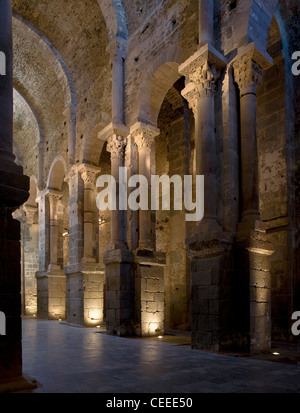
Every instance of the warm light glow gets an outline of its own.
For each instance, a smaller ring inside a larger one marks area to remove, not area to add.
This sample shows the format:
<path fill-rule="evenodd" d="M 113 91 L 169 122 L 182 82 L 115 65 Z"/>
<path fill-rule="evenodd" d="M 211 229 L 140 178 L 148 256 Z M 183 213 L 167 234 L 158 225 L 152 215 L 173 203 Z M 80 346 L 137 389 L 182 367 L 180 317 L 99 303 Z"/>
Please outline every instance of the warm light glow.
<path fill-rule="evenodd" d="M 281 354 L 277 352 L 273 352 L 273 355 L 278 356 Z"/>
<path fill-rule="evenodd" d="M 99 217 L 99 224 L 101 225 L 105 223 L 105 219 L 101 217 Z"/>
<path fill-rule="evenodd" d="M 162 339 L 164 337 L 162 336 L 158 336 L 158 339 Z"/>
<path fill-rule="evenodd" d="M 157 322 L 151 322 L 149 325 L 149 332 L 154 333 L 157 329 L 159 326 Z"/>
<path fill-rule="evenodd" d="M 65 237 L 69 235 L 69 233 L 70 232 L 66 231 L 62 234 L 63 236 L 64 237 Z"/>

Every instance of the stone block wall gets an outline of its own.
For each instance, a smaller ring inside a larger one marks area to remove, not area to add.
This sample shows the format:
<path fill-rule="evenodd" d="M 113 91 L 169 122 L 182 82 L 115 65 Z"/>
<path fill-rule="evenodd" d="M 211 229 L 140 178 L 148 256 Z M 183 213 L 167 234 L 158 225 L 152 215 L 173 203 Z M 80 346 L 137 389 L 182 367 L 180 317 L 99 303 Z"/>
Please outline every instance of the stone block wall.
<path fill-rule="evenodd" d="M 156 265 L 153 263 L 149 262 L 149 264 L 145 263 L 141 263 L 137 264 L 137 270 L 135 278 L 135 294 L 136 306 L 135 310 L 136 314 L 136 334 L 139 336 L 154 336 L 163 335 L 165 323 L 165 312 L 164 305 L 165 307 L 164 290 L 164 266 Z"/>

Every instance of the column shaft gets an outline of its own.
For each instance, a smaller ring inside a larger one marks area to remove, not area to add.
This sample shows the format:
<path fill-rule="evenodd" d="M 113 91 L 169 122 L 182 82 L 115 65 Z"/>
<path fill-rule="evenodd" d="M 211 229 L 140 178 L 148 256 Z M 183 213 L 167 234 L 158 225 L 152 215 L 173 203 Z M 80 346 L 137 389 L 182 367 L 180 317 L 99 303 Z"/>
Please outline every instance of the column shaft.
<path fill-rule="evenodd" d="M 50 215 L 50 264 L 51 268 L 55 268 L 58 269 L 58 219 L 57 214 L 58 202 L 61 196 L 62 195 L 50 194 L 49 193 Z"/>
<path fill-rule="evenodd" d="M 241 165 L 242 169 L 242 200 L 243 218 L 253 215 L 257 219 L 259 216 L 258 180 L 258 163 L 257 140 L 257 103 L 255 90 L 254 92 L 242 95 L 240 100 L 241 114 L 241 155 L 242 161 Z"/>
<path fill-rule="evenodd" d="M 138 149 L 138 163 L 139 175 L 146 177 L 148 184 L 148 209 L 146 210 L 139 209 L 139 250 L 152 250 L 154 249 L 152 241 L 151 230 L 151 159 L 151 151 L 154 145 L 155 137 L 159 134 L 159 130 L 150 125 L 138 123 L 132 127 L 131 131 Z"/>
<path fill-rule="evenodd" d="M 125 235 L 126 231 L 125 227 L 126 223 L 125 216 L 125 211 L 119 209 L 119 168 L 124 167 L 124 162 L 126 142 L 126 138 L 122 137 L 123 136 L 112 135 L 108 142 L 107 149 L 111 154 L 111 176 L 115 179 L 116 183 L 116 209 L 111 212 L 111 242 L 108 248 L 109 250 L 118 249 L 126 249 L 126 237 Z"/>
<path fill-rule="evenodd" d="M 211 0 L 199 0 L 199 45 L 201 46 L 208 43 L 211 44 L 213 40 L 213 1 Z"/>
<path fill-rule="evenodd" d="M 83 165 L 81 169 L 80 168 L 81 177 L 84 183 L 84 213 L 83 211 L 84 219 L 84 243 L 83 260 L 86 262 L 95 262 L 96 260 L 94 250 L 95 236 L 94 232 L 95 222 L 95 185 L 96 175 L 99 171 L 99 168 L 88 165 Z"/>
<path fill-rule="evenodd" d="M 126 50 L 127 44 L 123 39 L 119 38 L 115 38 L 113 42 L 109 45 L 108 50 L 110 54 L 113 66 L 112 69 L 112 122 L 115 124 L 124 124 L 124 60 L 126 56 Z"/>
<path fill-rule="evenodd" d="M 216 155 L 215 136 L 214 107 L 214 94 L 210 91 L 209 93 L 201 96 L 198 101 L 195 119 L 197 154 L 197 174 L 205 176 L 204 189 L 205 187 L 204 198 L 204 220 L 216 220 L 216 178 L 215 171 L 216 163 L 215 159 Z"/>
<path fill-rule="evenodd" d="M 187 100 L 194 113 L 195 119 L 196 161 L 196 171 L 198 175 L 204 175 L 204 217 L 197 227 L 197 232 L 204 232 L 208 231 L 213 232 L 221 230 L 217 222 L 217 196 L 216 173 L 216 155 L 215 132 L 215 108 L 214 97 L 215 84 L 220 76 L 221 70 L 226 67 L 226 63 L 224 59 L 218 52 L 206 45 L 197 52 L 185 63 L 180 68 L 180 72 L 189 77 L 190 82 L 182 92 L 182 94 Z"/>
<path fill-rule="evenodd" d="M 242 191 L 242 226 L 239 228 L 252 229 L 263 229 L 260 217 L 259 206 L 258 167 L 257 128 L 257 100 L 256 91 L 258 83 L 262 81 L 264 69 L 270 66 L 270 62 L 267 56 L 262 55 L 253 45 L 247 45 L 238 55 L 234 60 L 232 64 L 234 71 L 234 76 L 240 90 L 240 114 L 241 136 L 241 169 Z"/>

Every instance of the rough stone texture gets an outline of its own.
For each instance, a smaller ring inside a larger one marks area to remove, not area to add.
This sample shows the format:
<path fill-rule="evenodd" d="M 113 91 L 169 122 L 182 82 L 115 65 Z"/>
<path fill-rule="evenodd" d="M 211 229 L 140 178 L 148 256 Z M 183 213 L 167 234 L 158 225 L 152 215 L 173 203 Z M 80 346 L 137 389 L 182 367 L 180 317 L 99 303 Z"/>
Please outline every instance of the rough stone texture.
<path fill-rule="evenodd" d="M 40 318 L 64 318 L 64 302 L 69 322 L 84 325 L 106 322 L 109 334 L 150 334 L 150 325 L 158 314 L 160 331 L 167 327 L 192 330 L 193 347 L 215 351 L 231 347 L 254 351 L 265 349 L 275 340 L 294 341 L 289 328 L 292 310 L 297 310 L 300 295 L 299 238 L 300 77 L 292 77 L 290 56 L 299 46 L 299 5 L 297 0 L 238 1 L 224 0 L 214 3 L 214 33 L 212 46 L 229 61 L 213 84 L 205 78 L 207 94 L 214 88 L 215 154 L 206 155 L 214 157 L 216 184 L 218 235 L 203 232 L 198 235 L 196 224 L 185 222 L 184 211 L 151 211 L 152 254 L 165 253 L 167 263 L 158 267 L 150 260 L 149 267 L 141 263 L 137 250 L 139 231 L 139 212 L 129 211 L 123 233 L 127 235 L 124 251 L 106 252 L 111 240 L 111 215 L 109 211 L 86 211 L 84 203 L 84 183 L 78 167 L 91 163 L 100 168 L 102 174 L 111 174 L 111 159 L 105 142 L 97 137 L 112 121 L 112 82 L 124 87 L 119 90 L 125 125 L 111 124 L 112 135 L 121 136 L 139 120 L 160 130 L 151 152 L 150 173 L 173 175 L 195 174 L 197 169 L 196 152 L 196 125 L 192 109 L 180 94 L 190 81 L 179 73 L 178 67 L 197 51 L 199 39 L 199 8 L 197 0 L 113 1 L 86 0 L 74 3 L 66 0 L 37 1 L 13 0 L 14 60 L 14 150 L 16 161 L 32 179 L 38 204 L 39 250 L 39 266 L 37 274 L 37 310 Z M 257 87 L 257 145 L 258 182 L 252 185 L 258 190 L 260 216 L 266 229 L 262 242 L 258 233 L 247 234 L 247 241 L 236 236 L 242 213 L 241 161 L 240 82 L 231 64 L 241 47 L 254 42 L 257 49 L 270 55 L 274 63 L 264 72 L 262 81 Z M 66 278 L 66 289 L 51 278 L 50 257 L 53 241 L 50 237 L 50 210 L 47 192 L 54 189 L 60 193 L 57 223 L 58 272 Z M 128 135 L 124 162 L 132 175 L 138 172 L 138 154 L 132 136 Z M 25 281 L 35 270 L 37 251 L 28 237 L 24 247 Z M 116 35 L 125 47 L 121 56 L 110 56 L 108 46 L 114 44 Z M 88 227 L 90 236 L 92 269 L 83 261 Z M 32 281 L 25 285 L 25 303 L 34 297 Z M 125 75 L 116 78 L 113 61 L 117 61 Z M 94 182 L 89 189 L 95 199 L 98 191 Z"/>

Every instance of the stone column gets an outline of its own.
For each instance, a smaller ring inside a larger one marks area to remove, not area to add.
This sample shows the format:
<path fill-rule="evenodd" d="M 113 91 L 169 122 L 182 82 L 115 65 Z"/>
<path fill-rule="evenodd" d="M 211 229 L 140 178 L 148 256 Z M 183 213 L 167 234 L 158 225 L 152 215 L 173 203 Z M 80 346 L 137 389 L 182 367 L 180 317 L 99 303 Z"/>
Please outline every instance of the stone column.
<path fill-rule="evenodd" d="M 242 219 L 237 228 L 236 245 L 236 266 L 234 283 L 238 292 L 240 306 L 235 307 L 235 321 L 247 351 L 256 352 L 269 350 L 271 343 L 271 290 L 270 257 L 273 253 L 272 246 L 268 241 L 264 224 L 260 219 L 258 176 L 257 122 L 257 101 L 256 92 L 257 84 L 262 81 L 263 71 L 272 65 L 271 59 L 267 54 L 259 51 L 253 43 L 240 49 L 232 64 L 235 80 L 240 88 L 241 162 L 241 181 Z"/>
<path fill-rule="evenodd" d="M 72 166 L 70 171 L 66 178 L 68 183 L 70 196 L 69 201 L 70 218 L 69 223 L 69 260 L 68 264 L 64 269 L 66 276 L 67 289 L 66 294 L 67 322 L 74 324 L 88 326 L 100 325 L 103 321 L 103 309 L 104 267 L 99 261 L 96 255 L 96 237 L 95 226 L 98 225 L 96 210 L 95 191 L 95 185 L 96 175 L 100 170 L 98 167 L 86 164 L 77 164 Z"/>
<path fill-rule="evenodd" d="M 21 313 L 21 279 L 20 256 L 20 223 L 12 218 L 12 213 L 28 199 L 29 193 L 29 178 L 23 175 L 23 170 L 14 163 L 13 146 L 13 76 L 12 23 L 12 7 L 11 0 L 2 0 L 0 4 L 0 44 L 1 58 L 5 60 L 5 70 L 0 73 L 0 123 L 1 127 L 0 136 L 0 242 L 0 311 L 4 313 L 5 325 L 5 335 L 0 335 L 0 369 L 1 373 L 0 384 L 0 392 L 6 392 L 29 389 L 34 387 L 22 377 L 22 336 Z"/>
<path fill-rule="evenodd" d="M 116 183 L 116 210 L 111 211 L 111 242 L 109 246 L 108 245 L 108 250 L 127 249 L 126 240 L 126 216 L 125 211 L 119 208 L 119 168 L 124 167 L 125 155 L 125 149 L 127 141 L 126 137 L 122 135 L 113 134 L 108 140 L 107 151 L 111 153 L 111 176 L 115 179 Z"/>
<path fill-rule="evenodd" d="M 23 292 L 23 313 L 27 315 L 36 315 L 37 311 L 37 303 L 36 294 L 37 288 L 35 275 L 38 270 L 39 253 L 38 246 L 38 226 L 36 221 L 37 211 L 37 207 L 25 204 L 23 207 L 26 219 L 22 226 L 23 240 L 23 254 L 22 258 L 23 268 L 23 278 L 22 282 Z"/>
<path fill-rule="evenodd" d="M 95 197 L 95 191 L 96 175 L 100 172 L 100 168 L 85 164 L 80 167 L 79 171 L 82 179 L 84 183 L 84 206 L 83 210 L 84 230 L 84 242 L 83 255 L 82 262 L 96 262 L 95 251 L 95 208 L 96 204 Z"/>
<path fill-rule="evenodd" d="M 220 75 L 221 71 L 226 68 L 226 60 L 221 54 L 208 45 L 201 47 L 195 54 L 179 67 L 179 72 L 189 78 L 189 82 L 186 87 L 182 92 L 183 97 L 186 98 L 193 111 L 195 119 L 196 161 L 196 171 L 198 175 L 204 175 L 205 182 L 204 201 L 204 216 L 202 220 L 198 225 L 198 232 L 204 232 L 208 231 L 213 232 L 221 230 L 217 222 L 216 173 L 216 158 L 214 104 L 214 96 L 215 84 Z"/>
<path fill-rule="evenodd" d="M 155 336 L 163 334 L 164 330 L 164 269 L 166 262 L 164 253 L 157 253 L 152 240 L 151 227 L 151 165 L 151 153 L 154 147 L 155 137 L 159 135 L 159 130 L 151 125 L 138 122 L 130 130 L 138 150 L 138 174 L 147 178 L 148 204 L 146 209 L 139 209 L 139 237 L 138 248 L 135 252 L 136 271 L 135 278 L 135 314 L 136 324 L 135 333 L 140 336 Z"/>
<path fill-rule="evenodd" d="M 68 151 L 69 165 L 73 165 L 75 161 L 75 153 L 76 147 L 75 149 L 76 139 L 76 108 L 75 108 L 71 106 L 67 108 L 66 108 L 64 112 L 65 117 L 66 116 L 68 127 Z"/>
<path fill-rule="evenodd" d="M 185 76 L 189 81 L 182 93 L 193 111 L 195 120 L 196 175 L 204 175 L 204 218 L 196 224 L 193 235 L 186 240 L 188 248 L 187 253 L 190 259 L 191 289 L 191 313 L 192 347 L 208 351 L 218 351 L 227 347 L 230 342 L 230 317 L 229 310 L 230 296 L 231 252 L 232 237 L 230 233 L 225 233 L 217 220 L 217 207 L 219 200 L 217 196 L 216 167 L 215 118 L 215 91 L 216 83 L 227 66 L 227 60 L 216 50 L 209 43 L 202 47 L 184 63 L 179 68 L 179 72 Z M 211 30 L 207 30 L 208 35 Z"/>
<path fill-rule="evenodd" d="M 50 210 L 50 240 L 49 245 L 50 243 L 50 259 L 49 270 L 59 270 L 60 268 L 58 261 L 58 235 L 59 237 L 58 228 L 58 203 L 61 198 L 62 194 L 58 192 L 49 192 L 48 195 Z"/>
<path fill-rule="evenodd" d="M 242 200 L 242 222 L 240 229 L 256 229 L 265 230 L 261 221 L 259 208 L 258 179 L 258 161 L 257 138 L 257 100 L 256 91 L 258 83 L 262 81 L 263 70 L 271 66 L 270 58 L 256 49 L 254 44 L 251 44 L 239 51 L 238 55 L 232 63 L 234 71 L 234 76 L 240 90 L 240 114 L 241 136 L 241 168 L 242 190 L 241 196 Z"/>
<path fill-rule="evenodd" d="M 50 257 L 50 262 L 47 273 L 44 276 L 44 284 L 46 280 L 46 288 L 48 305 L 47 308 L 47 319 L 66 319 L 66 277 L 59 263 L 58 249 L 59 243 L 58 212 L 58 204 L 62 195 L 59 191 L 51 191 L 47 190 L 47 197 L 49 201 L 49 228 L 50 226 L 49 235 Z"/>
<path fill-rule="evenodd" d="M 199 0 L 199 45 L 200 47 L 206 44 L 212 44 L 213 38 L 213 8 L 214 8 L 213 4 L 213 0 Z"/>
<path fill-rule="evenodd" d="M 110 44 L 107 49 L 110 54 L 111 60 L 113 65 L 112 70 L 112 120 L 113 124 L 124 124 L 124 61 L 126 57 L 127 43 L 123 38 L 116 37 Z"/>
<path fill-rule="evenodd" d="M 152 250 L 154 249 L 151 232 L 151 193 L 151 151 L 154 146 L 155 137 L 159 135 L 159 130 L 151 125 L 147 125 L 140 123 L 136 123 L 131 129 L 131 133 L 135 140 L 136 145 L 138 149 L 138 173 L 146 178 L 148 182 L 148 206 L 147 210 L 139 209 L 139 243 L 138 250 Z"/>
<path fill-rule="evenodd" d="M 38 189 L 41 191 L 43 189 L 44 185 L 44 142 L 42 141 L 41 140 L 38 144 L 38 149 L 39 153 L 38 157 L 39 161 L 38 168 L 38 185 L 37 183 Z"/>

